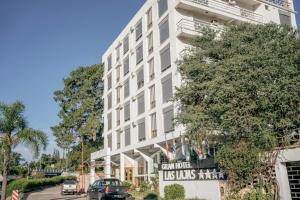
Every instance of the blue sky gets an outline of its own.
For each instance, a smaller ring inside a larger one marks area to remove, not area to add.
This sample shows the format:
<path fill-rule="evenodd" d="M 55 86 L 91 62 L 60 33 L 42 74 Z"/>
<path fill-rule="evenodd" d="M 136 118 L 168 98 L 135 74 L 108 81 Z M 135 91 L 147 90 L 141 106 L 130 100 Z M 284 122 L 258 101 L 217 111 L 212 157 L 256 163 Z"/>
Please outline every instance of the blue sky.
<path fill-rule="evenodd" d="M 0 102 L 11 103 L 17 100 L 23 101 L 26 106 L 26 116 L 30 126 L 48 132 L 50 143 L 47 151 L 52 152 L 55 145 L 54 139 L 49 128 L 59 122 L 57 115 L 59 108 L 53 99 L 53 91 L 63 88 L 62 79 L 67 76 L 73 70 L 79 66 L 84 66 L 99 63 L 101 55 L 145 1 L 146 0 L 31 0 L 0 0 Z M 31 160 L 31 153 L 21 145 L 17 150 L 22 153 L 27 160 Z M 295 0 L 295 4 L 296 10 L 300 11 L 300 0 Z M 299 23 L 300 21 L 299 16 L 297 16 Z"/>

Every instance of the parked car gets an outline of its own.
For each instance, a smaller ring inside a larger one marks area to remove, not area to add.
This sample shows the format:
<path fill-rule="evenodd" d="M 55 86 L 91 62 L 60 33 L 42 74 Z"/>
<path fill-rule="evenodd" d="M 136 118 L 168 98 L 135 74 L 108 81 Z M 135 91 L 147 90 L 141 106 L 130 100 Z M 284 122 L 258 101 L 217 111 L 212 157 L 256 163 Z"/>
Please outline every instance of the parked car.
<path fill-rule="evenodd" d="M 74 180 L 65 180 L 62 185 L 61 193 L 62 195 L 67 194 L 72 194 L 74 195 L 77 191 L 77 182 Z"/>
<path fill-rule="evenodd" d="M 111 179 L 104 179 L 95 181 L 88 189 L 87 194 L 87 200 L 134 200 L 134 199 L 128 192 L 128 187 L 122 185 L 121 181 L 117 179 L 109 178 Z"/>

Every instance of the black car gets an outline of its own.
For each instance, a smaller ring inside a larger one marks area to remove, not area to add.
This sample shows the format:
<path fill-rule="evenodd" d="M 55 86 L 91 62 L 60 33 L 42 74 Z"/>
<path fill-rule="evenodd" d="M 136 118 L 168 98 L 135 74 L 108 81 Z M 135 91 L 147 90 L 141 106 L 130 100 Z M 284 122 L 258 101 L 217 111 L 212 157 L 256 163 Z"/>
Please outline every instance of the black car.
<path fill-rule="evenodd" d="M 120 180 L 116 179 L 108 178 L 110 179 L 104 179 L 95 181 L 89 188 L 87 192 L 87 200 L 134 200 L 134 198 L 128 193 L 128 189 L 126 186 L 122 186 L 122 184 Z"/>

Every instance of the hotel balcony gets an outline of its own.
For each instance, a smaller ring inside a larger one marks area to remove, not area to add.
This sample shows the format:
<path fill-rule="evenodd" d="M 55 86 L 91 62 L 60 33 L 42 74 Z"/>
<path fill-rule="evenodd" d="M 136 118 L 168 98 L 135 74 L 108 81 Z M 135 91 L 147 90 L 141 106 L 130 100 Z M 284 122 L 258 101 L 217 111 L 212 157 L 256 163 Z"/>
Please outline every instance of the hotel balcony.
<path fill-rule="evenodd" d="M 262 15 L 256 13 L 252 10 L 240 7 L 238 3 L 237 2 L 232 0 L 228 2 L 220 0 L 177 0 L 176 4 L 176 8 L 192 11 L 199 13 L 202 13 L 209 16 L 214 17 L 225 20 L 226 21 L 232 21 L 232 19 L 239 21 L 249 22 L 254 23 L 262 23 L 263 19 Z M 257 1 L 250 1 L 254 3 L 256 2 Z M 249 4 L 250 0 L 249 2 L 246 2 Z"/>
<path fill-rule="evenodd" d="M 197 19 L 189 20 L 191 19 L 181 19 L 177 24 L 177 35 L 178 37 L 187 38 L 191 38 L 202 34 L 204 29 L 211 29 L 219 33 L 223 32 L 224 26 L 211 23 Z"/>

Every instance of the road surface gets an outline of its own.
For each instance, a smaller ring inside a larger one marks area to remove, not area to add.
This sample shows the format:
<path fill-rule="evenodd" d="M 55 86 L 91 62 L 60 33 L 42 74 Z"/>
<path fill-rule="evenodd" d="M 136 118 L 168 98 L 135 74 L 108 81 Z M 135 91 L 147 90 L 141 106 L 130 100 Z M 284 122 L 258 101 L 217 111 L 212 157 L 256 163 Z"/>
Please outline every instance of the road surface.
<path fill-rule="evenodd" d="M 41 191 L 34 192 L 28 195 L 27 200 L 86 200 L 86 199 L 85 195 L 61 195 L 60 193 L 61 187 L 59 186 L 55 187 L 53 187 L 45 189 Z"/>

